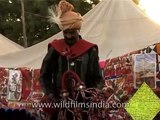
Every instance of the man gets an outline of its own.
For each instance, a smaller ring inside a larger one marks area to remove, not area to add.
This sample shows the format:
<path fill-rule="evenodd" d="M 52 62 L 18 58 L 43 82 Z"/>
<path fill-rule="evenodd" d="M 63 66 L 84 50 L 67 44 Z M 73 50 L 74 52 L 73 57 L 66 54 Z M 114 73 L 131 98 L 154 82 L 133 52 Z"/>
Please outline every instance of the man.
<path fill-rule="evenodd" d="M 61 0 L 59 4 L 56 12 L 55 14 L 53 10 L 52 13 L 53 16 L 52 21 L 57 23 L 60 28 L 63 32 L 64 39 L 55 40 L 49 44 L 48 48 L 48 52 L 45 57 L 43 61 L 40 73 L 40 80 L 45 93 L 49 98 L 60 99 L 60 94 L 62 86 L 62 77 L 65 72 L 70 70 L 75 71 L 73 72 L 79 76 L 79 77 L 84 83 L 87 88 L 95 87 L 99 87 L 98 86 L 102 79 L 102 77 L 99 65 L 98 49 L 97 45 L 93 44 L 82 39 L 80 35 L 79 36 L 79 31 L 81 27 L 82 22 L 82 18 L 80 14 L 73 11 L 74 7 L 71 4 L 64 0 Z M 68 83 L 66 88 L 70 89 L 72 85 L 72 83 Z"/>

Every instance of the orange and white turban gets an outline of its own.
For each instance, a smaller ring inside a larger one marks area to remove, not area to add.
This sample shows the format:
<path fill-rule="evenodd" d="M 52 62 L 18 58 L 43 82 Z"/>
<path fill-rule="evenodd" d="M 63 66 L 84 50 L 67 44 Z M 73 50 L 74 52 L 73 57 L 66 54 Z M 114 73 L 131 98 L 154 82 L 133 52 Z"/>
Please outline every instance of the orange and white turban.
<path fill-rule="evenodd" d="M 57 6 L 53 9 L 49 9 L 50 17 L 50 22 L 58 24 L 59 28 L 62 30 L 71 29 L 80 29 L 82 24 L 82 16 L 80 15 L 81 14 L 73 11 L 74 10 L 74 6 L 65 0 L 61 0 L 58 5 L 59 6 Z"/>

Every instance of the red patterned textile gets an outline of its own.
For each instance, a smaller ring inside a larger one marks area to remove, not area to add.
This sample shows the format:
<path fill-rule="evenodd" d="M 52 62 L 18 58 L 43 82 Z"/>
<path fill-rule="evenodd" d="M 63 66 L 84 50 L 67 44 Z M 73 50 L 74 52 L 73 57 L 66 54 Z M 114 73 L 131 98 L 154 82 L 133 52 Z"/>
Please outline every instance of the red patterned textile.
<path fill-rule="evenodd" d="M 7 91 L 7 73 L 8 75 L 7 71 L 9 71 L 5 68 L 0 68 L 0 108 L 7 105 L 6 99 Z"/>
<path fill-rule="evenodd" d="M 27 68 L 20 68 L 20 70 L 22 74 L 22 100 L 26 100 L 28 97 L 31 91 L 32 79 L 32 70 L 31 70 Z"/>
<path fill-rule="evenodd" d="M 32 82 L 31 93 L 32 91 L 31 99 L 34 101 L 40 101 L 44 95 L 39 81 L 40 71 L 40 69 L 33 69 L 32 74 Z"/>

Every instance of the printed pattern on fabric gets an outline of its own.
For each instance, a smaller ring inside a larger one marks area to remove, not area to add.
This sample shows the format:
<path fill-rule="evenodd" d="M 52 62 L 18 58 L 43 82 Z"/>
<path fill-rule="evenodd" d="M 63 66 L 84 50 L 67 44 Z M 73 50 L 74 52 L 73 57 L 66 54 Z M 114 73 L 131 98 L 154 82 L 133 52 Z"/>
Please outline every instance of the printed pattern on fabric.
<path fill-rule="evenodd" d="M 21 70 L 17 70 L 11 69 L 8 71 L 8 76 L 7 91 L 7 100 L 15 101 L 19 101 L 21 99 L 22 93 L 22 75 L 20 71 Z"/>
<path fill-rule="evenodd" d="M 160 92 L 160 43 L 156 43 L 158 44 L 151 45 L 143 49 L 138 50 L 124 55 L 116 58 L 106 60 L 106 64 L 104 70 L 105 83 L 108 88 L 106 94 L 107 98 L 108 101 L 111 95 L 112 96 L 117 96 L 115 97 L 120 99 L 121 101 L 120 96 L 124 99 L 122 99 L 123 103 L 127 102 L 128 99 L 132 97 L 135 92 L 136 92 L 138 87 L 135 90 L 135 85 L 133 67 L 135 63 L 134 59 L 133 58 L 134 54 L 155 54 L 156 57 L 154 58 L 156 59 L 155 63 L 156 63 L 154 71 L 154 76 L 152 76 L 154 79 L 150 81 L 148 81 L 148 84 L 153 83 L 151 86 L 152 89 L 153 87 L 153 91 L 158 95 Z M 122 118 L 123 119 L 127 119 L 131 117 L 124 109 L 125 108 L 120 109 L 120 108 L 116 110 L 115 109 L 114 111 L 118 111 L 113 113 L 112 115 L 109 111 L 109 115 L 111 119 L 118 119 Z M 117 87 L 120 86 L 118 81 L 123 78 L 125 79 L 123 83 L 122 87 Z M 121 113 L 121 115 L 117 115 L 119 111 Z M 123 116 L 124 117 L 120 116 L 125 114 L 125 117 Z M 114 97 L 112 97 L 112 101 Z M 123 97 L 121 96 L 125 96 L 126 97 Z M 118 88 L 120 89 L 117 89 Z M 118 104 L 118 101 L 117 102 Z M 159 113 L 160 115 L 160 112 Z M 119 117 L 121 118 L 118 118 Z"/>

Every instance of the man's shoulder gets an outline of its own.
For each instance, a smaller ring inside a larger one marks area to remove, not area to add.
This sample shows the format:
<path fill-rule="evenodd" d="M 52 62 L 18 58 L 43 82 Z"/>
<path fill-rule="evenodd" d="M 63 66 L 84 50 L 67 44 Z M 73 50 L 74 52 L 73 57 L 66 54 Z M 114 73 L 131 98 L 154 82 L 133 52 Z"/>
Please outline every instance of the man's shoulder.
<path fill-rule="evenodd" d="M 52 40 L 49 44 L 48 42 L 48 51 L 51 47 L 55 49 L 55 47 L 58 47 L 58 49 L 61 45 L 63 41 L 63 39 L 56 39 Z"/>
<path fill-rule="evenodd" d="M 96 48 L 97 50 L 98 46 L 97 45 L 84 39 L 81 39 L 79 43 L 80 44 L 83 46 L 87 46 L 91 49 L 92 47 L 93 49 Z"/>
<path fill-rule="evenodd" d="M 64 44 L 64 39 L 55 39 L 47 45 L 50 47 L 51 45 L 52 47 L 56 46 L 60 46 Z"/>
<path fill-rule="evenodd" d="M 97 45 L 84 39 L 81 39 L 81 43 L 82 42 L 86 44 Z"/>

